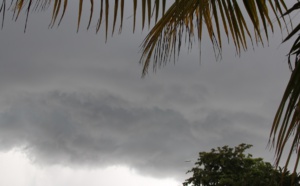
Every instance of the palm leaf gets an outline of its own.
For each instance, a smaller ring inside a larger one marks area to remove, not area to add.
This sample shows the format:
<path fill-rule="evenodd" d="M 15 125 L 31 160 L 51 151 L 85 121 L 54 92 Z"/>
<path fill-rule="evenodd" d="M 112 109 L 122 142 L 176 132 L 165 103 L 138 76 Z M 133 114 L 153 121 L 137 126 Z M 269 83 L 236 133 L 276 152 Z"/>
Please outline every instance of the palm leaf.
<path fill-rule="evenodd" d="M 68 9 L 68 4 L 69 0 L 11 0 L 11 5 L 9 9 L 13 10 L 14 14 L 14 19 L 17 20 L 22 10 L 26 7 L 27 12 L 26 17 L 25 27 L 24 31 L 26 31 L 26 27 L 28 19 L 29 12 L 34 11 L 39 9 L 42 10 L 46 10 L 52 4 L 52 15 L 49 27 L 52 28 L 55 24 L 59 14 L 61 14 L 58 24 L 59 26 L 65 14 L 67 7 Z M 134 13 L 133 18 L 134 16 L 134 25 L 133 27 L 135 31 L 136 12 L 138 1 L 142 6 L 142 24 L 144 29 L 144 24 L 147 18 L 149 26 L 151 21 L 152 15 L 151 11 L 153 7 L 156 7 L 155 11 L 156 19 L 158 19 L 159 11 L 162 11 L 162 15 L 165 10 L 165 6 L 166 0 L 157 1 L 157 0 L 152 3 L 152 0 L 144 0 L 136 1 L 138 0 L 133 0 L 134 8 L 133 6 Z M 124 10 L 124 6 L 125 0 L 114 0 L 114 9 L 112 29 L 112 35 L 114 32 L 118 13 L 120 12 L 120 24 L 119 31 L 121 31 L 123 22 Z M 100 28 L 102 22 L 103 10 L 103 5 L 105 10 L 105 24 L 106 26 L 105 31 L 106 38 L 108 33 L 109 17 L 109 6 L 110 0 L 99 0 L 101 5 L 100 10 L 100 14 L 97 26 L 96 27 L 96 31 L 98 32 Z M 78 32 L 81 22 L 81 18 L 83 6 L 83 0 L 78 0 L 79 4 L 77 26 L 77 30 Z M 90 14 L 87 29 L 89 29 L 93 15 L 94 9 L 94 0 L 90 0 Z M 6 9 L 6 0 L 2 0 L 2 4 L 0 8 L 0 13 L 2 13 L 2 26 L 4 22 L 5 13 Z M 160 2 L 162 3 L 162 6 L 159 6 Z M 30 5 L 35 4 L 35 7 Z"/>
<path fill-rule="evenodd" d="M 181 47 L 183 37 L 187 35 L 189 45 L 192 46 L 195 41 L 193 37 L 197 37 L 200 42 L 202 38 L 203 28 L 206 28 L 210 39 L 217 51 L 221 51 L 222 47 L 222 40 L 221 29 L 225 29 L 225 36 L 234 43 L 238 55 L 242 50 L 246 50 L 248 46 L 247 40 L 250 40 L 252 45 L 254 43 L 264 43 L 262 32 L 268 42 L 268 30 L 273 31 L 273 23 L 271 22 L 269 10 L 276 16 L 279 26 L 281 26 L 280 19 L 286 6 L 283 0 L 243 0 L 241 3 L 236 0 L 176 0 L 167 11 L 168 15 L 165 14 L 166 0 L 157 1 L 157 0 L 144 0 L 133 0 L 133 19 L 134 17 L 133 29 L 135 32 L 136 12 L 138 4 L 140 2 L 142 13 L 142 18 L 141 22 L 143 30 L 147 19 L 150 26 L 152 16 L 156 22 L 158 19 L 159 11 L 162 11 L 161 18 L 151 30 L 142 45 L 143 54 L 140 61 L 144 65 L 143 76 L 147 72 L 150 62 L 153 62 L 153 69 L 169 61 L 172 56 L 178 55 Z M 50 27 L 54 26 L 59 14 L 61 14 L 59 24 L 60 24 L 68 6 L 68 0 L 53 0 L 11 0 L 12 4 L 16 5 L 11 7 L 15 13 L 15 19 L 17 19 L 22 9 L 27 5 L 27 17 L 30 10 L 31 4 L 35 2 L 35 7 L 41 7 L 45 10 L 45 4 L 53 5 L 52 14 L 52 18 L 50 22 Z M 103 13 L 105 17 L 105 34 L 107 39 L 109 20 L 109 0 L 100 0 L 100 14 L 96 28 L 96 32 L 98 32 L 102 23 Z M 120 12 L 120 27 L 119 31 L 121 31 L 123 22 L 124 0 L 114 0 L 114 8 L 112 28 L 112 34 L 114 33 L 118 12 Z M 81 22 L 81 17 L 83 6 L 83 0 L 78 0 L 79 4 L 77 30 L 78 32 Z M 92 20 L 94 8 L 94 0 L 90 0 L 91 7 L 90 11 L 90 15 L 87 28 L 89 28 Z M 247 14 L 252 22 L 246 22 L 245 15 Z M 242 4 L 247 13 L 241 11 Z M 0 11 L 5 13 L 5 9 L 1 7 Z M 250 33 L 249 28 L 255 28 Z M 155 15 L 151 13 L 151 10 L 155 11 Z"/>
<path fill-rule="evenodd" d="M 300 149 L 300 67 L 299 63 L 300 49 L 300 36 L 298 35 L 293 44 L 289 52 L 288 57 L 288 62 L 292 73 L 289 81 L 278 109 L 274 119 L 273 124 L 270 135 L 270 143 L 275 146 L 276 158 L 276 164 L 278 165 L 281 158 L 283 154 L 289 139 L 292 138 L 291 142 L 291 146 L 289 150 L 288 156 L 285 168 L 288 165 L 293 154 L 296 153 L 296 160 L 294 172 L 298 166 L 300 155 L 299 151 Z M 284 40 L 284 42 L 291 39 L 294 36 L 300 31 L 300 24 L 298 24 L 288 35 Z M 292 14 L 295 11 L 299 11 L 300 7 L 300 2 L 297 2 L 292 8 L 288 9 L 284 15 Z M 291 63 L 294 58 L 294 64 Z"/>
<path fill-rule="evenodd" d="M 199 42 L 201 42 L 203 30 L 205 27 L 210 39 L 217 51 L 221 51 L 222 47 L 222 38 L 220 30 L 221 29 L 225 30 L 225 36 L 234 43 L 238 55 L 242 50 L 246 50 L 248 45 L 247 40 L 250 40 L 253 45 L 254 42 L 264 44 L 264 39 L 265 37 L 267 42 L 269 37 L 268 33 L 269 31 L 273 32 L 273 22 L 270 20 L 272 15 L 276 17 L 280 28 L 281 28 L 280 17 L 283 15 L 282 10 L 287 10 L 284 1 L 280 0 L 267 1 L 263 0 L 244 0 L 241 2 L 234 0 L 176 0 L 162 17 L 151 30 L 145 39 L 142 44 L 142 49 L 143 53 L 140 62 L 144 65 L 143 74 L 144 76 L 147 72 L 151 62 L 154 70 L 172 59 L 172 57 L 179 52 L 183 37 L 188 36 L 188 44 L 191 46 L 193 42 L 197 42 L 193 37 L 197 37 Z M 252 21 L 246 22 L 246 16 Z M 242 5 L 246 12 L 247 13 L 241 11 Z M 253 31 L 249 32 L 249 28 L 253 28 Z M 251 39 L 255 37 L 255 41 Z"/>

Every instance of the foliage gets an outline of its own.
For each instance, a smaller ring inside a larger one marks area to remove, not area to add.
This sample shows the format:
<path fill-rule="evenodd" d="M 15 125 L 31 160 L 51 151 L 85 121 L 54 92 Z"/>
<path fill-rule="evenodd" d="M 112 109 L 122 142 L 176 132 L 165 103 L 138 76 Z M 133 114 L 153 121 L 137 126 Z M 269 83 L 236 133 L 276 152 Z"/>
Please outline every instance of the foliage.
<path fill-rule="evenodd" d="M 283 173 L 283 169 L 276 170 L 269 162 L 264 162 L 262 158 L 253 158 L 251 154 L 245 154 L 245 150 L 249 149 L 253 145 L 241 144 L 239 146 L 232 148 L 225 146 L 221 148 L 213 149 L 209 152 L 200 152 L 198 160 L 195 164 L 196 166 L 187 172 L 194 175 L 183 183 L 184 186 L 192 185 L 197 186 L 278 186 L 282 184 L 284 186 L 292 186 L 292 180 L 294 180 L 294 186 L 295 186 L 300 184 L 300 178 L 297 174 L 294 179 L 293 175 L 288 172 Z"/>
<path fill-rule="evenodd" d="M 268 39 L 268 30 L 274 30 L 270 12 L 274 15 L 280 28 L 281 28 L 281 17 L 287 8 L 283 0 L 275 0 L 271 1 L 261 0 L 246 0 L 239 2 L 235 0 L 175 0 L 165 12 L 167 0 L 133 0 L 133 31 L 135 30 L 136 18 L 136 14 L 139 1 L 141 3 L 142 17 L 142 29 L 144 29 L 145 22 L 148 21 L 149 26 L 153 17 L 155 21 L 156 25 L 152 28 L 142 44 L 142 56 L 140 62 L 144 64 L 143 74 L 147 73 L 150 62 L 153 61 L 153 68 L 169 61 L 171 57 L 179 54 L 182 42 L 185 38 L 191 48 L 196 40 L 202 41 L 202 34 L 205 28 L 214 47 L 220 52 L 222 48 L 222 27 L 227 38 L 232 40 L 236 48 L 238 55 L 242 49 L 246 50 L 248 46 L 249 38 L 251 43 L 264 43 L 263 32 L 267 41 Z M 9 7 L 14 13 L 14 19 L 17 20 L 20 14 L 21 10 L 26 9 L 26 20 L 25 29 L 26 31 L 27 22 L 30 11 L 46 10 L 53 4 L 52 16 L 49 27 L 53 27 L 56 24 L 60 24 L 67 10 L 69 0 L 12 0 Z M 96 27 L 96 32 L 99 31 L 103 19 L 104 20 L 106 37 L 108 33 L 109 17 L 109 8 L 112 1 L 106 0 L 98 0 L 100 4 L 99 12 L 95 15 L 99 15 Z M 118 14 L 120 14 L 120 26 L 119 31 L 122 30 L 124 14 L 124 8 L 125 0 L 114 0 L 114 6 L 112 30 L 112 34 L 114 33 Z M 94 16 L 95 6 L 95 0 L 90 0 L 90 14 L 87 29 L 90 28 L 91 21 Z M 77 32 L 81 23 L 81 19 L 83 7 L 83 0 L 78 0 L 79 5 L 78 14 Z M 2 4 L 0 10 L 3 14 L 3 25 L 6 8 L 6 0 L 2 0 Z M 253 27 L 253 33 L 249 28 Z M 196 35 L 198 40 L 193 39 Z M 252 21 L 246 21 L 247 18 Z M 157 23 L 160 14 L 161 16 Z"/>
<path fill-rule="evenodd" d="M 26 30 L 29 14 L 32 11 L 44 11 L 52 6 L 52 15 L 49 27 L 52 28 L 55 24 L 60 25 L 67 11 L 69 0 L 10 0 L 10 3 L 7 3 L 7 0 L 3 0 L 0 8 L 0 12 L 2 12 L 2 27 L 3 27 L 6 10 L 12 10 L 14 14 L 12 19 L 17 20 L 22 10 L 26 10 L 26 19 L 24 33 Z M 125 0 L 117 0 L 113 1 L 109 0 L 92 0 L 84 2 L 83 0 L 78 0 L 79 6 L 78 6 L 77 29 L 78 32 L 80 26 L 83 8 L 83 3 L 90 3 L 90 13 L 87 26 L 87 29 L 89 29 L 96 9 L 96 2 L 100 2 L 100 7 L 99 12 L 96 13 L 98 17 L 96 28 L 96 34 L 100 29 L 100 27 L 103 21 L 105 24 L 105 29 L 106 37 L 107 39 L 109 23 L 110 5 L 112 4 L 114 5 L 113 18 L 112 30 L 112 34 L 114 33 L 117 20 L 118 14 L 120 15 L 120 23 L 119 32 L 121 32 L 123 24 Z M 149 27 L 150 26 L 150 22 L 153 15 L 152 8 L 155 7 L 155 21 L 157 21 L 159 14 L 164 14 L 165 9 L 166 5 L 166 0 L 155 0 L 153 4 L 151 0 L 139 0 L 141 2 L 142 16 L 142 28 L 144 28 L 147 19 Z M 136 15 L 138 4 L 138 0 L 134 0 L 133 1 L 133 32 L 135 31 Z"/>
<path fill-rule="evenodd" d="M 206 31 L 213 45 L 214 51 L 218 54 L 222 52 L 222 36 L 233 42 L 236 49 L 236 53 L 240 54 L 241 50 L 247 50 L 250 40 L 251 45 L 260 43 L 264 44 L 263 34 L 265 34 L 265 38 L 268 42 L 268 30 L 273 31 L 273 24 L 270 12 L 275 16 L 281 30 L 282 21 L 286 19 L 279 19 L 282 15 L 286 8 L 284 1 L 280 0 L 269 1 L 261 0 L 236 1 L 236 0 L 177 0 L 170 7 L 159 21 L 155 25 L 151 30 L 145 39 L 142 45 L 143 53 L 140 61 L 144 64 L 143 74 L 146 74 L 150 63 L 153 62 L 153 69 L 169 61 L 172 57 L 176 58 L 180 51 L 183 41 L 187 42 L 190 48 L 197 42 L 201 43 L 203 32 Z M 253 31 L 248 28 L 252 27 Z M 248 17 L 250 21 L 246 21 Z M 243 7 L 246 11 L 243 12 Z"/>
<path fill-rule="evenodd" d="M 286 145 L 289 139 L 293 136 L 292 143 L 289 152 L 285 167 L 289 164 L 292 154 L 296 152 L 297 156 L 296 162 L 294 168 L 294 172 L 296 171 L 299 162 L 300 156 L 299 152 L 300 148 L 300 85 L 300 67 L 299 63 L 300 51 L 300 34 L 298 36 L 293 44 L 288 55 L 288 62 L 292 71 L 290 79 L 286 88 L 282 99 L 276 114 L 274 120 L 270 136 L 270 142 L 275 145 L 276 155 L 276 164 L 278 164 L 284 151 Z M 288 15 L 294 12 L 299 11 L 300 7 L 300 2 L 296 2 L 293 7 L 288 10 L 284 15 Z M 298 24 L 289 34 L 284 41 L 291 39 L 295 34 L 299 32 L 300 28 L 300 24 Z M 294 59 L 294 66 L 292 63 L 291 59 Z"/>

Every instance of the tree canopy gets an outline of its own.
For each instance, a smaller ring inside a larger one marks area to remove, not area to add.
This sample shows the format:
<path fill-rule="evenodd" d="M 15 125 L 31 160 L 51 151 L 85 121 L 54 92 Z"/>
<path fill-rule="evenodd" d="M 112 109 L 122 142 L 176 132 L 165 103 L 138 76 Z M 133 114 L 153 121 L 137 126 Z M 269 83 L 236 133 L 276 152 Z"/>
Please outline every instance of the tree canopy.
<path fill-rule="evenodd" d="M 218 149 L 213 149 L 209 152 L 200 152 L 199 157 L 196 163 L 195 162 L 195 167 L 188 171 L 188 173 L 192 173 L 192 177 L 188 178 L 183 184 L 185 186 L 191 185 L 196 186 L 291 186 L 295 186 L 300 184 L 299 175 L 286 172 L 283 174 L 282 169 L 275 169 L 269 162 L 264 162 L 262 158 L 253 158 L 251 154 L 245 154 L 245 151 L 253 145 L 241 144 L 233 148 L 226 146 L 216 148 Z"/>

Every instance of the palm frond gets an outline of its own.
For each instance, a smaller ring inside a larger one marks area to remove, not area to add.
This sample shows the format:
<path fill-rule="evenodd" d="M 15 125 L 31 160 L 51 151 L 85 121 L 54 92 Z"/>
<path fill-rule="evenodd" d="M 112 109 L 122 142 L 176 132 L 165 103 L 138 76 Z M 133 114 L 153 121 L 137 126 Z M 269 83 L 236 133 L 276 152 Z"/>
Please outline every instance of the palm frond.
<path fill-rule="evenodd" d="M 152 18 L 156 23 L 145 39 L 142 45 L 142 49 L 143 53 L 140 62 L 144 65 L 143 76 L 147 72 L 150 62 L 153 62 L 153 68 L 164 64 L 170 60 L 173 55 L 175 59 L 180 51 L 183 38 L 188 37 L 187 43 L 192 46 L 195 41 L 194 38 L 196 35 L 200 42 L 202 38 L 203 29 L 206 28 L 210 39 L 217 51 L 221 52 L 222 48 L 222 34 L 221 30 L 225 30 L 225 36 L 234 43 L 236 49 L 236 53 L 240 54 L 241 50 L 247 50 L 248 45 L 247 41 L 249 38 L 252 46 L 254 42 L 264 44 L 264 36 L 268 42 L 268 30 L 273 31 L 273 23 L 270 18 L 270 12 L 275 15 L 279 26 L 281 27 L 280 18 L 287 9 L 284 0 L 245 0 L 241 1 L 233 0 L 175 0 L 165 13 L 166 4 L 166 0 L 133 0 L 133 31 L 135 31 L 137 7 L 139 2 L 141 6 L 141 20 L 142 30 L 147 22 L 150 25 Z M 52 15 L 49 27 L 53 27 L 56 24 L 60 25 L 67 9 L 69 0 L 11 0 L 11 5 L 9 9 L 13 10 L 15 21 L 19 16 L 21 11 L 26 8 L 26 19 L 24 32 L 26 28 L 29 12 L 39 9 L 44 10 L 52 6 Z M 98 0 L 100 3 L 99 15 L 96 27 L 96 32 L 98 32 L 102 23 L 104 17 L 105 27 L 105 34 L 107 39 L 109 23 L 109 4 L 113 4 L 114 10 L 113 14 L 112 35 L 115 30 L 118 13 L 120 17 L 119 33 L 122 29 L 125 0 L 117 0 L 113 1 L 105 0 Z M 83 7 L 83 3 L 90 3 L 90 14 L 87 26 L 89 30 L 91 21 L 94 16 L 94 0 L 86 1 L 78 0 L 79 4 L 78 12 L 77 31 L 80 29 Z M 2 11 L 2 25 L 4 21 L 6 0 L 2 0 L 2 5 L 0 9 L 0 14 Z M 158 15 L 163 15 L 157 23 Z M 246 14 L 251 21 L 250 22 L 245 19 Z M 241 5 L 243 5 L 245 11 L 242 11 Z M 254 28 L 252 32 L 248 28 Z"/>
<path fill-rule="evenodd" d="M 49 27 L 52 28 L 55 24 L 60 25 L 68 7 L 69 0 L 11 0 L 9 10 L 12 10 L 14 12 L 13 19 L 17 20 L 22 10 L 26 8 L 26 18 L 24 32 L 26 31 L 26 27 L 28 20 L 29 12 L 39 10 L 45 11 L 52 6 L 52 15 Z M 110 3 L 113 4 L 114 10 L 113 14 L 112 33 L 113 34 L 115 30 L 117 20 L 117 16 L 120 15 L 120 20 L 119 33 L 121 32 L 123 24 L 124 8 L 125 0 L 116 0 L 113 2 L 109 0 L 98 0 L 100 4 L 98 23 L 96 27 L 96 31 L 98 32 L 102 23 L 103 13 L 105 18 L 105 31 L 106 38 L 108 34 L 109 16 L 109 7 Z M 151 20 L 153 13 L 156 15 L 156 20 L 158 19 L 158 15 L 162 14 L 165 10 L 166 5 L 166 0 L 157 1 L 157 0 L 152 3 L 152 0 L 133 0 L 133 18 L 134 16 L 133 30 L 135 30 L 136 14 L 136 10 L 139 2 L 142 7 L 142 21 L 143 29 L 146 20 L 148 21 L 148 25 L 150 25 Z M 77 25 L 77 32 L 79 29 L 81 24 L 81 20 L 83 8 L 83 3 L 89 3 L 90 5 L 90 14 L 87 26 L 87 30 L 90 28 L 91 21 L 94 16 L 94 5 L 95 0 L 91 0 L 87 2 L 85 2 L 82 0 L 78 0 L 79 6 L 78 10 Z M 3 26 L 6 10 L 6 0 L 2 0 L 2 4 L 0 8 L 0 13 L 2 13 L 2 26 Z M 154 10 L 153 7 L 157 7 Z"/>
<path fill-rule="evenodd" d="M 273 146 L 275 146 L 276 158 L 276 164 L 278 165 L 288 142 L 291 138 L 291 146 L 289 150 L 288 156 L 285 167 L 288 165 L 293 154 L 296 153 L 297 157 L 296 156 L 295 172 L 300 158 L 300 152 L 299 154 L 300 146 L 300 64 L 300 36 L 298 35 L 293 44 L 289 52 L 288 57 L 288 62 L 292 73 L 289 81 L 278 109 L 274 119 L 273 124 L 270 135 L 270 139 L 269 143 L 272 143 Z M 294 36 L 300 31 L 300 24 L 298 24 L 288 35 L 284 40 L 284 42 L 290 40 Z M 292 8 L 288 9 L 284 15 L 292 14 L 295 11 L 299 11 L 300 7 L 300 2 L 297 2 Z M 292 64 L 292 59 L 294 59 L 294 64 Z"/>
<path fill-rule="evenodd" d="M 143 76 L 147 73 L 149 65 L 152 61 L 154 70 L 159 66 L 169 61 L 174 56 L 178 55 L 180 51 L 182 40 L 187 37 L 188 39 L 187 43 L 191 46 L 195 41 L 196 36 L 200 42 L 202 39 L 203 28 L 205 28 L 213 45 L 221 52 L 222 50 L 222 38 L 221 29 L 225 31 L 225 36 L 234 43 L 238 56 L 242 50 L 247 50 L 248 45 L 247 41 L 249 38 L 252 46 L 254 42 L 264 44 L 265 40 L 268 42 L 269 35 L 268 34 L 269 31 L 273 32 L 273 23 L 270 16 L 275 16 L 278 24 L 281 30 L 281 22 L 285 19 L 279 19 L 287 8 L 283 0 L 243 0 L 241 3 L 236 0 L 176 0 L 162 17 L 151 30 L 143 42 L 142 47 L 143 53 L 140 62 L 144 65 L 143 72 Z M 246 14 L 248 17 L 251 21 L 246 21 Z M 246 12 L 242 11 L 242 5 Z M 251 32 L 249 28 L 255 28 Z"/>

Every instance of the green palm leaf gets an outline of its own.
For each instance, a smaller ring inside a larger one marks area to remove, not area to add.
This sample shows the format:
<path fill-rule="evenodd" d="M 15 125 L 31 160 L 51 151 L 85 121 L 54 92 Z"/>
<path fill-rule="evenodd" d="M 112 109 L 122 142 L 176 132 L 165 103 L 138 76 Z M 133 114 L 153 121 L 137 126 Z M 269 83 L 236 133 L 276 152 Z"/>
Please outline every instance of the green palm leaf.
<path fill-rule="evenodd" d="M 183 38 L 188 37 L 188 44 L 191 45 L 196 40 L 193 38 L 197 37 L 198 41 L 201 41 L 204 27 L 205 28 L 213 45 L 220 51 L 222 50 L 222 37 L 226 37 L 234 43 L 238 55 L 242 50 L 246 50 L 248 46 L 247 40 L 250 40 L 251 44 L 256 43 L 260 43 L 264 44 L 264 38 L 268 41 L 268 34 L 269 30 L 273 32 L 273 23 L 270 17 L 275 15 L 277 19 L 279 27 L 281 28 L 280 18 L 286 8 L 284 1 L 280 0 L 269 1 L 261 0 L 245 0 L 241 2 L 234 0 L 176 0 L 167 11 L 151 30 L 145 39 L 142 45 L 142 49 L 143 53 L 140 61 L 144 66 L 143 75 L 146 74 L 151 61 L 155 70 L 157 66 L 164 64 L 179 53 Z M 221 35 L 220 29 L 225 30 L 225 36 Z M 245 20 L 247 15 L 251 22 Z M 249 28 L 254 28 L 250 32 Z M 243 13 L 242 8 L 246 10 Z"/>
<path fill-rule="evenodd" d="M 286 88 L 282 99 L 274 119 L 273 125 L 271 131 L 270 138 L 270 142 L 275 145 L 276 155 L 276 164 L 278 165 L 289 139 L 293 137 L 291 146 L 289 151 L 288 156 L 285 167 L 287 167 L 294 152 L 297 154 L 294 172 L 298 166 L 300 155 L 299 151 L 300 149 L 300 67 L 299 63 L 300 49 L 300 36 L 298 36 L 293 44 L 288 55 L 288 62 L 292 72 L 290 79 Z M 300 24 L 298 24 L 289 34 L 284 40 L 284 42 L 292 38 L 297 33 L 299 33 L 300 29 Z M 283 15 L 287 15 L 295 11 L 299 11 L 300 7 L 300 2 L 298 2 Z M 294 64 L 292 64 L 292 59 L 294 59 Z"/>
<path fill-rule="evenodd" d="M 188 35 L 188 42 L 191 46 L 196 36 L 201 41 L 203 30 L 205 27 L 213 44 L 220 52 L 222 48 L 222 40 L 221 29 L 225 29 L 225 35 L 228 39 L 232 40 L 236 48 L 237 55 L 248 47 L 247 39 L 250 39 L 251 43 L 265 43 L 262 34 L 263 32 L 268 42 L 268 30 L 273 31 L 273 24 L 270 18 L 269 9 L 276 16 L 279 26 L 282 27 L 279 18 L 287 8 L 283 0 L 245 0 L 241 1 L 233 0 L 175 0 L 165 14 L 166 1 L 151 0 L 133 0 L 133 13 L 134 21 L 133 30 L 135 30 L 136 12 L 139 3 L 140 3 L 142 12 L 142 30 L 147 19 L 150 26 L 152 16 L 156 23 L 160 11 L 162 12 L 162 16 L 149 33 L 142 45 L 143 53 L 141 58 L 141 62 L 144 66 L 143 75 L 147 72 L 150 62 L 153 62 L 154 70 L 158 64 L 162 64 L 170 60 L 170 57 L 179 53 L 181 46 L 183 36 Z M 44 10 L 48 7 L 52 5 L 52 18 L 49 26 L 53 27 L 59 18 L 58 26 L 60 24 L 68 6 L 68 0 L 11 0 L 11 4 L 10 9 L 14 10 L 14 17 L 17 19 L 22 9 L 27 9 L 25 30 L 29 11 L 40 9 Z M 109 0 L 100 0 L 100 13 L 96 30 L 98 32 L 102 23 L 103 13 L 105 18 L 105 30 L 106 38 L 108 33 L 109 17 Z M 122 28 L 124 9 L 124 0 L 116 0 L 113 2 L 114 8 L 112 30 L 113 35 L 116 25 L 117 15 L 120 14 L 120 32 Z M 83 5 L 83 0 L 79 0 L 77 32 L 80 28 Z M 92 20 L 94 9 L 94 0 L 90 0 L 90 14 L 87 28 L 89 28 Z M 244 21 L 246 13 L 251 22 Z M 5 8 L 1 8 L 0 13 L 2 10 L 4 21 Z M 6 0 L 2 0 L 2 7 L 6 5 Z M 254 28 L 253 31 L 249 31 L 249 27 Z"/>
<path fill-rule="evenodd" d="M 15 0 L 11 0 L 11 5 L 9 9 L 14 11 L 14 19 L 17 20 L 22 10 L 26 8 L 27 15 L 26 13 L 25 32 L 29 13 L 30 11 L 45 10 L 52 5 L 52 17 L 50 22 L 49 27 L 53 27 L 60 16 L 58 24 L 59 26 L 65 14 L 68 4 L 69 0 Z M 153 7 L 156 7 L 155 11 L 156 19 L 157 19 L 160 11 L 164 12 L 166 0 L 158 1 L 156 0 L 152 5 L 152 0 L 144 0 L 136 1 L 138 0 L 133 0 L 134 8 L 133 6 L 134 14 L 134 21 L 133 30 L 135 30 L 136 11 L 138 2 L 141 2 L 142 12 L 142 23 L 143 27 L 147 18 L 149 26 L 152 17 L 152 13 L 151 11 Z M 122 29 L 124 12 L 124 8 L 125 0 L 116 0 L 112 3 L 114 6 L 113 20 L 112 29 L 112 33 L 114 33 L 118 14 L 120 14 L 120 27 L 119 31 L 123 30 Z M 105 30 L 106 38 L 108 33 L 109 17 L 109 6 L 110 0 L 97 0 L 100 1 L 100 15 L 98 19 L 98 23 L 96 27 L 96 31 L 98 32 L 100 28 L 102 22 L 103 14 L 103 9 L 105 9 Z M 77 32 L 80 28 L 84 0 L 78 0 L 79 4 L 78 15 Z M 94 0 L 90 0 L 90 14 L 87 29 L 89 29 L 93 15 L 94 9 Z M 6 0 L 2 0 L 2 4 L 0 8 L 0 12 L 2 12 L 2 26 L 4 22 L 5 13 L 6 9 Z M 162 3 L 162 6 L 158 5 Z M 148 12 L 146 15 L 146 11 Z"/>

